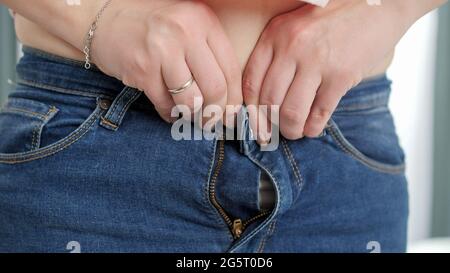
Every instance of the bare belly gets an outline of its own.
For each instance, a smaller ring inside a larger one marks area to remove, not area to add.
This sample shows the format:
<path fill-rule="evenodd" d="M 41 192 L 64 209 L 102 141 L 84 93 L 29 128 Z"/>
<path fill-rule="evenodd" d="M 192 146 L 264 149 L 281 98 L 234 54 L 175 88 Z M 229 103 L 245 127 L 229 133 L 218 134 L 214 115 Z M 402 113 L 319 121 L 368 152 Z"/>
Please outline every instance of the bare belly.
<path fill-rule="evenodd" d="M 295 0 L 201 0 L 207 4 L 215 11 L 222 23 L 239 59 L 242 68 L 243 70 L 253 49 L 260 35 L 269 21 L 275 16 L 302 6 L 305 3 Z M 50 34 L 40 27 L 32 22 L 18 15 L 15 20 L 17 36 L 23 44 L 43 50 L 54 54 L 73 59 L 84 60 L 84 55 L 80 51 L 62 40 Z M 384 73 L 392 60 L 392 56 L 390 56 L 382 62 L 373 72 L 373 76 Z"/>

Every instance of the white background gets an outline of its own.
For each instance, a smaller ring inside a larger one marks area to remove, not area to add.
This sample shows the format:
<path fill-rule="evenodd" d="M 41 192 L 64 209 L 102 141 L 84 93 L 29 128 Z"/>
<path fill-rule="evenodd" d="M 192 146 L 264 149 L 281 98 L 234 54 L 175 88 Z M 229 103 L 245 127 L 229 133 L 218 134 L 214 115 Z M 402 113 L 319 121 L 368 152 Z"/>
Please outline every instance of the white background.
<path fill-rule="evenodd" d="M 393 91 L 391 101 L 392 110 L 402 145 L 407 155 L 407 176 L 409 180 L 410 205 L 409 239 L 412 243 L 430 237 L 432 200 L 432 174 L 433 124 L 433 101 L 434 85 L 437 26 L 437 13 L 435 12 L 423 18 L 413 26 L 398 45 L 394 62 L 388 73 L 393 81 Z"/>

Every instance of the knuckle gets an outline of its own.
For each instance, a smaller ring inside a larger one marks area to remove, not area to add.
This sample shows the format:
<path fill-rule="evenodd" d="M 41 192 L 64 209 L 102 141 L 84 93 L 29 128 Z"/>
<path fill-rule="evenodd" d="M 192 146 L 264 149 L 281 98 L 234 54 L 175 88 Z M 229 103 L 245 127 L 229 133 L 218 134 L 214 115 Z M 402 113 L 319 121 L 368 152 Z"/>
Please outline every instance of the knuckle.
<path fill-rule="evenodd" d="M 315 121 L 316 122 L 322 122 L 326 121 L 330 118 L 332 114 L 332 110 L 328 108 L 324 107 L 315 107 L 312 112 L 311 110 L 310 116 L 311 120 Z"/>
<path fill-rule="evenodd" d="M 304 25 L 296 25 L 291 27 L 287 32 L 287 49 L 294 52 L 303 53 L 305 56 L 314 57 L 315 60 L 322 60 L 327 58 L 329 53 L 329 49 L 326 43 L 320 35 L 318 35 L 319 32 L 315 26 L 311 23 Z"/>
<path fill-rule="evenodd" d="M 209 81 L 205 86 L 207 90 L 206 91 L 208 92 L 208 96 L 215 98 L 219 98 L 225 95 L 227 91 L 227 85 L 225 80 L 223 79 L 214 79 L 216 80 Z"/>
<path fill-rule="evenodd" d="M 189 31 L 187 26 L 180 20 L 173 19 L 175 20 L 171 20 L 168 26 L 171 34 L 172 39 L 181 40 L 183 40 L 189 37 L 188 33 Z"/>
<path fill-rule="evenodd" d="M 333 70 L 333 74 L 337 76 L 335 77 L 338 78 L 342 81 L 350 81 L 353 76 L 353 70 L 355 70 L 347 67 L 348 66 L 343 65 L 339 66 L 338 64 L 334 64 L 332 68 Z"/>
<path fill-rule="evenodd" d="M 314 49 L 313 55 L 315 58 L 317 60 L 322 63 L 326 64 L 329 63 L 331 49 L 328 43 L 317 43 L 317 45 Z"/>
<path fill-rule="evenodd" d="M 260 105 L 275 106 L 280 104 L 278 103 L 273 92 L 268 92 L 266 93 L 260 97 Z"/>
<path fill-rule="evenodd" d="M 169 41 L 175 39 L 179 39 L 187 37 L 188 27 L 184 21 L 186 20 L 181 16 L 177 16 L 175 13 L 170 16 L 161 14 L 158 14 L 151 18 L 151 19 L 148 23 L 148 29 L 150 30 L 147 37 L 148 40 L 157 41 L 159 40 L 154 37 L 161 37 L 160 41 Z"/>
<path fill-rule="evenodd" d="M 253 80 L 249 77 L 245 77 L 243 80 L 242 85 L 244 99 L 249 100 L 247 99 L 257 98 L 259 94 L 259 89 Z"/>
<path fill-rule="evenodd" d="M 123 84 L 130 87 L 137 87 L 135 81 L 133 77 L 127 74 L 126 74 L 122 76 L 122 80 L 121 78 Z"/>
<path fill-rule="evenodd" d="M 211 9 L 206 5 L 202 2 L 200 1 L 191 1 L 190 6 L 198 12 L 204 12 L 208 14 L 211 12 Z"/>
<path fill-rule="evenodd" d="M 277 16 L 273 18 L 272 18 L 269 23 L 268 26 L 268 30 L 278 31 L 280 27 L 284 24 L 285 20 L 284 20 L 283 16 Z"/>
<path fill-rule="evenodd" d="M 303 25 L 299 25 L 295 27 L 292 28 L 293 32 L 299 34 L 297 35 L 299 40 L 300 41 L 308 41 L 310 42 L 317 39 L 318 32 L 317 27 L 312 23 L 308 23 L 310 24 Z"/>
<path fill-rule="evenodd" d="M 137 71 L 142 73 L 145 74 L 148 72 L 149 72 L 150 67 L 151 67 L 149 59 L 145 54 L 134 54 L 132 58 L 130 60 L 132 67 L 134 67 L 133 71 Z"/>
<path fill-rule="evenodd" d="M 335 74 L 336 76 L 336 81 L 340 81 L 341 82 L 343 86 L 342 91 L 345 92 L 355 86 L 362 80 L 362 76 L 358 75 L 355 70 L 356 69 L 342 67 L 338 69 L 337 70 Z"/>
<path fill-rule="evenodd" d="M 214 17 L 215 20 L 216 16 L 212 9 L 207 5 L 203 3 L 199 2 L 197 2 L 197 7 L 199 11 L 205 17 L 211 22 Z"/>
<path fill-rule="evenodd" d="M 207 23 L 211 23 L 216 16 L 212 9 L 207 5 L 204 3 L 200 1 L 188 1 L 190 2 L 186 4 L 188 4 L 191 11 L 189 14 L 191 14 L 193 23 L 194 22 L 198 22 L 198 19 L 201 18 L 203 24 Z M 181 11 L 185 14 L 185 10 Z"/>
<path fill-rule="evenodd" d="M 300 46 L 305 45 L 311 43 L 312 39 L 313 39 L 315 34 L 314 35 L 313 30 L 307 26 L 292 26 L 288 32 L 287 38 L 288 36 L 289 38 L 289 45 L 294 46 Z"/>
<path fill-rule="evenodd" d="M 285 122 L 288 124 L 293 125 L 302 125 L 304 122 L 305 118 L 300 114 L 298 110 L 289 108 L 287 107 L 283 107 L 281 110 L 280 114 L 280 118 Z"/>
<path fill-rule="evenodd" d="M 164 39 L 160 39 L 158 35 L 155 35 L 155 33 L 151 31 L 147 31 L 149 32 L 146 32 L 145 41 L 147 49 L 147 52 L 151 53 L 152 52 L 160 52 L 166 48 Z"/>

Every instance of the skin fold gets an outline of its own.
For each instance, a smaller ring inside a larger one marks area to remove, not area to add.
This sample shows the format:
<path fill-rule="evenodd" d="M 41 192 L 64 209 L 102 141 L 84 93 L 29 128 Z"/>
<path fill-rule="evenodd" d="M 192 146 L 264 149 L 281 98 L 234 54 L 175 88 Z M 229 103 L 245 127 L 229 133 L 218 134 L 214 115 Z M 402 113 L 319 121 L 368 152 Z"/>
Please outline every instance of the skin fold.
<path fill-rule="evenodd" d="M 382 1 L 382 6 L 370 6 L 363 0 L 331 0 L 327 7 L 322 8 L 292 0 L 213 0 L 195 1 L 173 0 L 128 0 L 124 1 L 113 1 L 102 17 L 95 35 L 92 51 L 92 60 L 105 73 L 119 79 L 128 85 L 142 90 L 153 103 L 161 117 L 168 122 L 173 121 L 170 114 L 175 105 L 184 105 L 193 111 L 212 105 L 224 110 L 227 105 L 235 106 L 236 112 L 240 105 L 279 105 L 281 134 L 290 140 L 319 135 L 342 96 L 352 87 L 367 78 L 383 73 L 389 65 L 395 46 L 410 26 L 422 16 L 446 2 L 445 0 L 398 0 Z M 1 3 L 16 11 L 16 28 L 19 39 L 25 44 L 69 58 L 83 60 L 83 42 L 89 26 L 106 0 L 83 1 L 81 6 L 68 7 L 64 1 L 44 0 L 31 2 L 26 0 L 0 0 Z M 257 110 L 250 113 L 250 123 L 261 144 L 268 140 L 270 133 L 263 129 L 270 126 L 270 116 Z M 182 94 L 172 95 L 166 89 L 182 86 L 192 75 L 197 81 Z M 223 115 L 226 124 L 234 122 L 234 114 Z"/>

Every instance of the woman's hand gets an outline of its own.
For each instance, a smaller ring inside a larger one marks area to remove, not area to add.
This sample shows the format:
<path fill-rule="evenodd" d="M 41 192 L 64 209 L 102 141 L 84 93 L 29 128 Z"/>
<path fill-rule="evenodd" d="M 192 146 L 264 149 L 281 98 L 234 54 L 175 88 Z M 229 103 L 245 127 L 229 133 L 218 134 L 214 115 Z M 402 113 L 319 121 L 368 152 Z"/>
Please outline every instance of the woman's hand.
<path fill-rule="evenodd" d="M 371 75 L 372 70 L 392 52 L 396 44 L 411 24 L 420 16 L 407 7 L 408 1 L 383 1 L 382 6 L 369 6 L 366 1 L 356 0 L 334 0 L 325 8 L 307 5 L 291 12 L 273 18 L 263 33 L 251 57 L 244 73 L 244 100 L 247 105 L 266 106 L 279 105 L 280 130 L 283 136 L 289 139 L 298 139 L 304 136 L 313 137 L 320 135 L 340 100 L 348 91 L 363 79 Z M 251 129 L 257 130 L 260 142 L 268 141 L 267 135 L 260 131 L 267 119 L 258 122 L 257 113 L 250 113 Z M 419 0 L 424 3 L 429 1 Z M 423 15 L 427 11 L 422 10 Z"/>
<path fill-rule="evenodd" d="M 198 111 L 200 106 L 219 105 L 224 111 L 226 105 L 242 106 L 241 70 L 231 45 L 216 15 L 205 5 L 199 1 L 159 0 L 146 1 L 138 0 L 114 1 L 105 12 L 96 31 L 92 48 L 92 58 L 95 64 L 105 73 L 121 80 L 127 85 L 144 91 L 162 118 L 167 121 L 171 121 L 171 109 L 177 105 L 187 106 L 193 112 Z M 193 85 L 180 94 L 171 94 L 167 90 L 182 87 L 191 77 L 191 73 L 195 80 Z"/>

